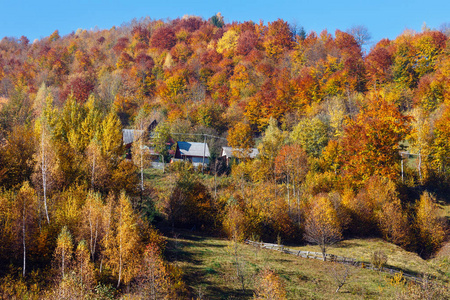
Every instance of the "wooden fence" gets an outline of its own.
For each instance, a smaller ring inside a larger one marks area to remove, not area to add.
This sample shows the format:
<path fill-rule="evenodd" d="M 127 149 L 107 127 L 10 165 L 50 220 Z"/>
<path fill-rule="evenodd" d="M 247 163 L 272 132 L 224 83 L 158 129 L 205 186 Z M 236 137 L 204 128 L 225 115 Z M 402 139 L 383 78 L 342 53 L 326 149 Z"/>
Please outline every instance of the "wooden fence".
<path fill-rule="evenodd" d="M 405 279 L 419 283 L 423 283 L 423 279 L 410 274 L 405 273 L 398 269 L 386 268 L 388 267 L 377 268 L 370 263 L 366 262 L 358 261 L 353 258 L 338 256 L 331 254 L 326 254 L 325 256 L 327 261 L 350 265 L 367 269 L 379 271 L 391 274 L 389 275 L 401 274 Z M 304 258 L 311 259 L 323 260 L 323 254 L 318 252 L 295 250 L 289 249 L 282 245 L 261 242 L 257 242 L 249 240 L 245 240 L 245 243 L 260 248 L 274 250 Z"/>

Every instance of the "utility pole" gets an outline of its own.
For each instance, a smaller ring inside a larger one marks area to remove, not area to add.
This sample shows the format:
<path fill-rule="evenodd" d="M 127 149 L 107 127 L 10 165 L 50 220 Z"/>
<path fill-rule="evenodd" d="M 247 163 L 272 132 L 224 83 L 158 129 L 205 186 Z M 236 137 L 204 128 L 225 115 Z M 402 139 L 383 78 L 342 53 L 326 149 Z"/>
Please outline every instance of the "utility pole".
<path fill-rule="evenodd" d="M 202 175 L 204 172 L 205 156 L 206 148 L 206 134 L 204 134 L 204 148 L 203 155 L 202 170 Z"/>
<path fill-rule="evenodd" d="M 421 164 L 422 164 L 421 157 L 421 149 L 419 149 L 419 158 L 418 167 L 419 177 L 422 184 L 422 179 Z"/>
<path fill-rule="evenodd" d="M 404 165 L 403 158 L 403 154 L 401 154 L 401 173 L 402 183 L 404 183 Z"/>

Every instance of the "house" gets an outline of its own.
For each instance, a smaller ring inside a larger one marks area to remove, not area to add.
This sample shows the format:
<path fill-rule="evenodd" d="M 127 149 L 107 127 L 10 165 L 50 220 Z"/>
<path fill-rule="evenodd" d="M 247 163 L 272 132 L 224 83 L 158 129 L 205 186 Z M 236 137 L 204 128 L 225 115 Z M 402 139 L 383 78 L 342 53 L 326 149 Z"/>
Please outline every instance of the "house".
<path fill-rule="evenodd" d="M 226 160 L 226 164 L 228 167 L 230 159 L 235 158 L 236 158 L 236 152 L 243 152 L 244 149 L 234 149 L 231 147 L 222 147 L 221 156 L 222 157 Z M 248 158 L 254 159 L 259 153 L 258 149 L 256 148 L 250 148 L 248 154 Z"/>
<path fill-rule="evenodd" d="M 125 129 L 122 130 L 123 138 L 123 143 L 127 149 L 128 148 L 132 146 L 131 145 L 134 141 L 139 139 L 142 135 L 144 132 L 144 130 Z"/>
<path fill-rule="evenodd" d="M 158 124 L 157 120 L 153 120 L 147 128 L 147 130 L 125 129 L 122 130 L 123 139 L 123 143 L 125 147 L 126 151 L 126 157 L 127 159 L 131 159 L 131 151 L 132 143 L 137 140 L 146 132 L 151 136 L 153 132 L 153 131 Z"/>
<path fill-rule="evenodd" d="M 175 159 L 181 159 L 191 161 L 194 166 L 198 166 L 204 164 L 208 164 L 209 162 L 210 153 L 209 148 L 207 143 L 192 142 L 178 141 L 176 150 L 175 155 Z"/>
<path fill-rule="evenodd" d="M 136 140 L 140 138 L 145 131 L 143 130 L 128 129 L 124 129 L 122 130 L 123 138 L 123 144 L 127 147 L 125 148 L 130 148 L 132 143 Z M 147 128 L 146 132 L 151 136 L 153 131 L 158 124 L 159 123 L 155 120 L 154 119 L 151 123 Z"/>

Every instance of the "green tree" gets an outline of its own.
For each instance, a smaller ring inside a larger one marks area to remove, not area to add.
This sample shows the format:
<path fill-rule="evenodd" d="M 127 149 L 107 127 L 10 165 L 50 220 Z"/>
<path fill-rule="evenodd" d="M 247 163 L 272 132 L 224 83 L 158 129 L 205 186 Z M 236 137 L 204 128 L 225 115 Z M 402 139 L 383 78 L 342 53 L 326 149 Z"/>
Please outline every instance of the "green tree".
<path fill-rule="evenodd" d="M 329 134 L 330 128 L 328 124 L 317 117 L 312 119 L 304 118 L 296 125 L 291 133 L 291 139 L 301 145 L 310 156 L 319 157 L 324 149 L 328 143 L 329 139 Z"/>
<path fill-rule="evenodd" d="M 278 128 L 277 122 L 274 118 L 270 118 L 269 125 L 265 131 L 261 142 L 258 146 L 259 153 L 260 159 L 262 164 L 260 170 L 258 170 L 256 178 L 259 179 L 263 179 L 274 178 L 275 170 L 275 159 L 277 156 L 279 151 L 283 145 L 285 137 L 284 133 Z"/>
<path fill-rule="evenodd" d="M 170 138 L 170 129 L 169 125 L 165 122 L 160 122 L 155 128 L 153 132 L 152 144 L 153 144 L 155 151 L 161 155 L 161 159 L 163 163 L 169 160 L 169 153 L 167 147 L 167 142 Z"/>

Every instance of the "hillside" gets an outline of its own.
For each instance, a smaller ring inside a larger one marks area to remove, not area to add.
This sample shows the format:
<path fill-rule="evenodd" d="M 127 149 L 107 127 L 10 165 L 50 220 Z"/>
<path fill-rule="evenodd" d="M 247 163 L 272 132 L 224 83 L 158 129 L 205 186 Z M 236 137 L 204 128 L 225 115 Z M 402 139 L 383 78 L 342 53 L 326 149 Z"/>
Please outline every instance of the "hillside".
<path fill-rule="evenodd" d="M 267 23 L 225 22 L 220 13 L 208 19 L 192 16 L 162 21 L 148 18 L 103 30 L 80 30 L 62 37 L 58 31 L 31 43 L 27 38 L 4 37 L 0 42 L 0 298 L 53 299 L 145 299 L 152 298 L 185 299 L 202 295 L 206 298 L 263 298 L 272 291 L 279 298 L 403 298 L 442 294 L 438 288 L 449 282 L 450 151 L 450 39 L 447 32 L 424 28 L 420 33 L 407 30 L 393 40 L 383 39 L 364 52 L 361 39 L 345 31 L 311 33 L 281 19 Z M 429 274 L 431 281 L 401 289 L 401 277 L 393 287 L 383 275 L 364 269 L 354 270 L 351 281 L 335 294 L 328 263 L 299 259 L 275 252 L 257 251 L 238 242 L 247 239 L 284 243 L 293 247 L 348 256 L 367 262 L 378 249 L 388 256 L 387 265 L 421 276 Z"/>

